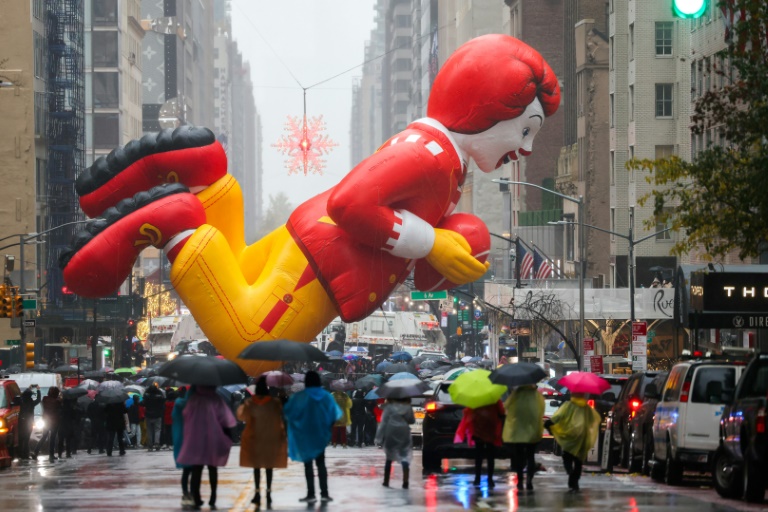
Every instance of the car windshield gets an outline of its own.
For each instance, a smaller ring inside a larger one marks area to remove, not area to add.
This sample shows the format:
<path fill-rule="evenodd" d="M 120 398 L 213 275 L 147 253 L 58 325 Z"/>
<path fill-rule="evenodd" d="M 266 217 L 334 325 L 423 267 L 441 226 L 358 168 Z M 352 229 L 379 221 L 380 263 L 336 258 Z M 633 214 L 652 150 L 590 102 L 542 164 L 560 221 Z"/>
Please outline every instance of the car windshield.
<path fill-rule="evenodd" d="M 444 403 L 453 403 L 450 395 L 448 391 L 449 384 L 441 384 L 437 391 L 435 395 L 437 401 Z"/>
<path fill-rule="evenodd" d="M 411 399 L 411 403 L 412 407 L 416 408 L 417 407 L 422 408 L 426 399 L 426 397 L 414 397 L 412 398 Z"/>
<path fill-rule="evenodd" d="M 697 403 L 722 404 L 722 389 L 733 389 L 735 385 L 735 369 L 724 367 L 702 367 L 697 371 L 693 388 L 691 401 Z"/>
<path fill-rule="evenodd" d="M 0 392 L 0 408 L 4 408 L 8 406 L 7 401 L 6 393 L 4 392 Z"/>

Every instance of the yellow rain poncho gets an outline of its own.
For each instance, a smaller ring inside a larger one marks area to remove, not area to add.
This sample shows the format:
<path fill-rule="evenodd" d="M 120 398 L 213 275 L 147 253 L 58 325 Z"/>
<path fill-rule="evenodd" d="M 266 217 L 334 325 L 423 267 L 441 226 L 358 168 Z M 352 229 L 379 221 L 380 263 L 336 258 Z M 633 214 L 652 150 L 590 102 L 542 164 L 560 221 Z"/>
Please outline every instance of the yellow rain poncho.
<path fill-rule="evenodd" d="M 541 440 L 543 432 L 543 416 L 545 408 L 544 399 L 535 386 L 523 386 L 512 391 L 504 403 L 506 411 L 506 418 L 503 429 L 502 438 L 505 443 L 536 443 Z"/>
<path fill-rule="evenodd" d="M 599 433 L 600 415 L 591 407 L 587 403 L 586 399 L 578 397 L 572 397 L 570 401 L 564 403 L 551 418 L 552 424 L 549 429 L 555 439 L 562 449 L 585 461 L 589 451 L 593 446 Z"/>

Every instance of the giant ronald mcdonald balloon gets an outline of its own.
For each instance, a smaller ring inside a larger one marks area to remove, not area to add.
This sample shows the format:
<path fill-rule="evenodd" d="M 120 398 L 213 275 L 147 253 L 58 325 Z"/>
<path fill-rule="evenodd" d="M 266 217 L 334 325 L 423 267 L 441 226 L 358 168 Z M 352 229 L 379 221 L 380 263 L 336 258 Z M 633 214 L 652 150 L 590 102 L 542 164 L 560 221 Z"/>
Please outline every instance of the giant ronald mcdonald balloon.
<path fill-rule="evenodd" d="M 128 276 L 139 252 L 150 245 L 164 249 L 172 265 L 170 281 L 209 339 L 224 356 L 233 360 L 249 343 L 280 338 L 311 341 L 336 315 L 349 322 L 366 317 L 387 299 L 391 291 L 413 271 L 417 288 L 432 291 L 474 281 L 486 272 L 490 237 L 483 221 L 469 214 L 452 214 L 461 194 L 470 156 L 483 172 L 490 172 L 509 160 L 530 154 L 534 138 L 545 120 L 559 108 L 560 92 L 556 75 L 536 51 L 513 37 L 495 34 L 476 38 L 459 47 L 437 74 L 429 99 L 427 117 L 413 122 L 355 167 L 337 185 L 299 205 L 286 224 L 250 246 L 244 243 L 242 192 L 236 180 L 227 173 L 226 155 L 210 130 L 185 126 L 147 135 L 99 159 L 76 180 L 82 211 L 98 219 L 76 237 L 72 248 L 60 259 L 67 288 L 84 297 L 111 295 Z M 272 363 L 237 361 L 252 375 L 272 367 Z"/>

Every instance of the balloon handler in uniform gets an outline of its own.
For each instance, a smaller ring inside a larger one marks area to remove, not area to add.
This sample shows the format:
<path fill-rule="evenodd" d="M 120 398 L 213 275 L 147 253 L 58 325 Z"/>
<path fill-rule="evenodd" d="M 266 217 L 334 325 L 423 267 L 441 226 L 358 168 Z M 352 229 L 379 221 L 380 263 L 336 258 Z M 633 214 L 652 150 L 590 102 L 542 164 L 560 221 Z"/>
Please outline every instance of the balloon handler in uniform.
<path fill-rule="evenodd" d="M 233 361 L 250 342 L 282 338 L 310 342 L 336 315 L 349 323 L 363 318 L 379 307 L 413 270 L 416 288 L 426 291 L 443 290 L 478 279 L 486 272 L 490 238 L 485 224 L 474 215 L 453 212 L 460 198 L 470 156 L 484 173 L 532 152 L 532 142 L 547 116 L 554 115 L 561 100 L 557 77 L 538 52 L 511 36 L 492 34 L 469 40 L 451 55 L 435 78 L 425 118 L 414 121 L 350 171 L 338 184 L 298 206 L 285 224 L 251 245 L 245 244 L 242 194 L 239 184 L 227 171 L 226 154 L 209 129 L 186 126 L 143 136 L 101 158 L 79 176 L 75 185 L 82 210 L 93 219 L 59 258 L 67 287 L 80 296 L 97 297 L 111 295 L 129 275 L 139 252 L 150 245 L 163 249 L 172 264 L 170 281 L 206 335 L 222 355 Z M 238 361 L 252 375 L 272 368 L 274 362 Z"/>

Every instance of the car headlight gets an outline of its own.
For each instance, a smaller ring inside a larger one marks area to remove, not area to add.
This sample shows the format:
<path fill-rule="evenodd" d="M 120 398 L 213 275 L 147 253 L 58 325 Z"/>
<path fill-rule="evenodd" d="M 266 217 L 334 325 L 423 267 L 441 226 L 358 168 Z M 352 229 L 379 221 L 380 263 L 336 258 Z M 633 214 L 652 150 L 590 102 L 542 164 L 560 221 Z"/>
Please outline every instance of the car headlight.
<path fill-rule="evenodd" d="M 173 360 L 178 354 L 174 352 L 172 352 L 168 354 L 167 359 L 169 360 Z"/>
<path fill-rule="evenodd" d="M 34 428 L 37 430 L 41 431 L 45 429 L 45 421 L 41 418 L 36 418 L 34 424 Z"/>
<path fill-rule="evenodd" d="M 4 429 L 5 427 L 5 420 L 2 418 L 0 418 L 0 429 Z"/>

